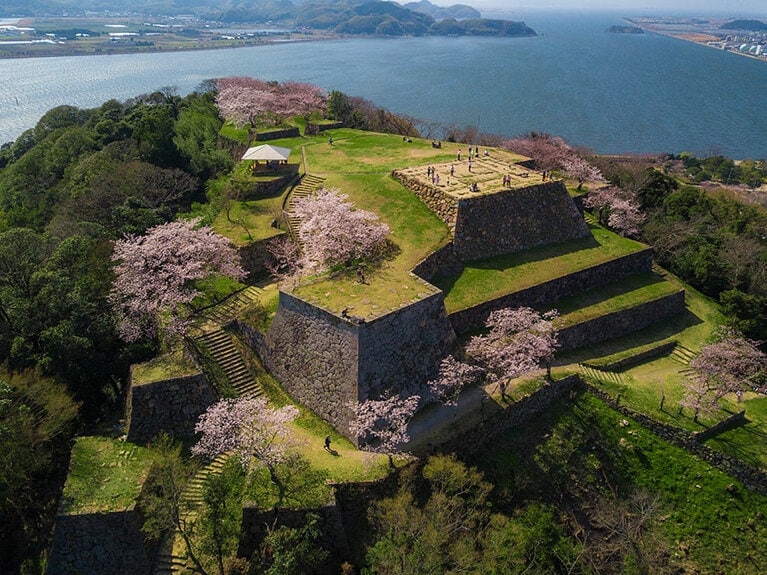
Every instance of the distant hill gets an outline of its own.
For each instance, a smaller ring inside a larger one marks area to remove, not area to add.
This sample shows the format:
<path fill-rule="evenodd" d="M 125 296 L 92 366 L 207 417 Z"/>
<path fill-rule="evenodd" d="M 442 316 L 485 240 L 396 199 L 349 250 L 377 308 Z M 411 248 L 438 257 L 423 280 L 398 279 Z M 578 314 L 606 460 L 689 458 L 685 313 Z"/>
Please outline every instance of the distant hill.
<path fill-rule="evenodd" d="M 462 4 L 457 4 L 447 7 L 436 6 L 427 0 L 422 0 L 418 2 L 412 2 L 404 4 L 403 7 L 421 13 L 427 14 L 436 20 L 448 18 L 459 19 L 477 19 L 481 18 L 481 13 L 473 7 Z"/>
<path fill-rule="evenodd" d="M 725 23 L 720 26 L 720 29 L 733 30 L 762 31 L 767 31 L 767 23 L 759 20 L 747 19 L 740 19 Z"/>
<path fill-rule="evenodd" d="M 146 16 L 172 16 L 182 14 L 194 14 L 204 19 L 217 20 L 232 24 L 241 23 L 271 23 L 286 27 L 300 27 L 352 35 L 382 35 L 386 36 L 421 35 L 460 35 L 533 36 L 537 33 L 522 22 L 482 19 L 478 11 L 466 5 L 455 5 L 448 8 L 438 7 L 425 0 L 402 6 L 396 2 L 376 0 L 137 0 L 122 0 L 119 13 Z M 25 16 L 35 17 L 67 14 L 71 16 L 83 15 L 87 12 L 115 12 L 115 0 L 18 0 L 12 7 L 0 6 L 0 17 Z"/>

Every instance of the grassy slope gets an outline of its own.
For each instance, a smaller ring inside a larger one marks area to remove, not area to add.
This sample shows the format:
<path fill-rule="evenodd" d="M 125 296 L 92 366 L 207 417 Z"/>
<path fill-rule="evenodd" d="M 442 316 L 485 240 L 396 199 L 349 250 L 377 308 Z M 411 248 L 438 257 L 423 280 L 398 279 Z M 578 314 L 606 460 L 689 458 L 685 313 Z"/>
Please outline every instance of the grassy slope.
<path fill-rule="evenodd" d="M 669 562 L 668 569 L 653 568 L 653 573 L 759 574 L 767 571 L 767 498 L 747 491 L 730 477 L 685 452 L 664 442 L 637 424 L 627 420 L 590 395 L 582 395 L 573 403 L 564 403 L 521 430 L 510 433 L 475 457 L 474 461 L 496 485 L 496 494 L 504 505 L 530 499 L 543 499 L 556 505 L 584 523 L 602 499 L 610 508 L 623 505 L 630 493 L 645 491 L 660 495 L 657 511 L 653 514 L 649 534 L 642 538 L 640 545 L 648 545 L 654 536 L 661 538 L 660 548 L 666 547 L 657 564 Z M 600 533 L 580 534 L 590 544 L 599 545 Z"/>

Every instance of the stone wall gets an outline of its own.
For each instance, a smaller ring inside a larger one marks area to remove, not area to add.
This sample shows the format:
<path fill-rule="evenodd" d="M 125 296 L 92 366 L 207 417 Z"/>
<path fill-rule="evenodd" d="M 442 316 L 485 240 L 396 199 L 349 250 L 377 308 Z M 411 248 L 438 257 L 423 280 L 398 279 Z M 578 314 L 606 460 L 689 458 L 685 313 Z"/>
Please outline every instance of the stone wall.
<path fill-rule="evenodd" d="M 294 180 L 298 177 L 299 164 L 287 164 L 279 166 L 279 170 L 272 172 L 270 171 L 256 172 L 255 176 L 262 175 L 278 175 L 281 177 L 268 181 L 252 181 L 247 189 L 242 194 L 241 201 L 249 201 L 272 196 L 279 194 L 281 190 L 287 187 Z"/>
<path fill-rule="evenodd" d="M 507 307 L 518 307 L 523 306 L 539 308 L 545 305 L 637 274 L 652 271 L 652 248 L 647 249 L 602 263 L 534 286 L 478 305 L 473 307 L 450 314 L 450 321 L 458 334 L 482 327 L 490 312 Z"/>
<path fill-rule="evenodd" d="M 294 398 L 334 425 L 343 433 L 348 433 L 349 422 L 353 419 L 352 404 L 369 399 L 379 399 L 384 393 L 414 392 L 435 375 L 443 358 L 455 349 L 456 337 L 446 315 L 441 291 L 395 311 L 366 322 L 354 323 L 290 294 L 280 292 L 278 311 L 265 338 L 249 337 L 264 364 Z"/>
<path fill-rule="evenodd" d="M 271 258 L 266 246 L 276 237 L 286 232 L 282 232 L 279 234 L 263 240 L 255 241 L 243 246 L 237 248 L 240 258 L 242 267 L 248 274 L 246 282 L 251 283 L 269 274 L 264 264 Z"/>
<path fill-rule="evenodd" d="M 746 424 L 747 422 L 745 409 L 729 416 L 723 420 L 706 429 L 692 433 L 692 437 L 698 442 L 701 443 L 719 434 L 724 432 Z"/>
<path fill-rule="evenodd" d="M 255 349 L 267 369 L 277 378 L 296 401 L 305 405 L 321 417 L 331 422 L 344 433 L 348 431 L 348 423 L 353 417 L 351 404 L 359 399 L 357 380 L 360 327 L 330 312 L 287 293 L 280 291 L 278 309 L 263 344 Z"/>
<path fill-rule="evenodd" d="M 577 376 L 573 375 L 544 385 L 536 391 L 522 398 L 502 409 L 492 410 L 483 408 L 483 419 L 470 430 L 450 439 L 439 447 L 440 451 L 462 454 L 474 452 L 508 430 L 520 427 L 551 407 L 556 402 L 580 385 L 582 380 Z"/>
<path fill-rule="evenodd" d="M 580 348 L 635 332 L 662 320 L 683 313 L 685 309 L 685 291 L 681 291 L 626 309 L 620 310 L 583 322 L 562 328 L 559 332 L 559 350 L 564 351 Z"/>
<path fill-rule="evenodd" d="M 51 575 L 111 574 L 144 575 L 150 572 L 150 562 L 143 544 L 143 537 L 140 530 L 141 519 L 134 509 L 121 512 L 94 514 L 57 515 L 52 544 L 45 573 Z"/>
<path fill-rule="evenodd" d="M 226 150 L 235 162 L 239 162 L 249 147 L 241 142 L 226 137 L 219 134 L 217 137 L 217 147 Z"/>
<path fill-rule="evenodd" d="M 358 380 L 360 402 L 404 391 L 409 395 L 419 393 L 424 384 L 437 375 L 441 361 L 456 349 L 457 341 L 455 334 L 447 318 L 442 293 L 438 292 L 406 307 L 360 325 L 359 336 L 359 355 Z"/>
<path fill-rule="evenodd" d="M 163 430 L 174 437 L 188 437 L 194 435 L 194 427 L 200 415 L 212 404 L 218 400 L 217 394 L 202 373 L 193 375 L 136 385 L 132 376 L 127 399 L 126 418 L 128 423 L 127 440 L 136 443 L 146 443 Z"/>
<path fill-rule="evenodd" d="M 635 365 L 637 365 L 647 360 L 665 356 L 672 352 L 677 345 L 677 341 L 671 341 L 653 347 L 644 351 L 619 360 L 614 361 L 607 364 L 600 364 L 589 362 L 581 362 L 584 366 L 610 372 L 623 370 Z"/>
<path fill-rule="evenodd" d="M 266 132 L 256 133 L 252 134 L 251 140 L 260 142 L 278 139 L 298 137 L 301 135 L 298 127 L 292 127 L 279 130 L 274 130 Z"/>
<path fill-rule="evenodd" d="M 444 222 L 448 225 L 452 232 L 455 226 L 458 210 L 458 200 L 449 196 L 443 191 L 436 186 L 411 177 L 404 173 L 394 170 L 391 175 L 400 182 L 412 192 Z"/>
<path fill-rule="evenodd" d="M 562 181 L 558 180 L 522 188 L 500 191 L 496 193 L 461 199 L 458 203 L 454 234 L 454 253 L 460 261 L 469 261 L 516 252 L 548 244 L 589 237 L 590 230 L 569 195 Z"/>
<path fill-rule="evenodd" d="M 425 258 L 413 268 L 412 273 L 424 280 L 428 282 L 438 275 L 456 275 L 460 274 L 463 268 L 462 264 L 455 258 L 453 251 L 453 246 L 451 241 Z"/>
<path fill-rule="evenodd" d="M 316 124 L 312 122 L 307 122 L 305 129 L 305 135 L 315 135 L 328 130 L 337 129 L 344 127 L 343 122 L 336 122 L 330 123 Z"/>
<path fill-rule="evenodd" d="M 239 557 L 251 557 L 260 545 L 270 529 L 276 529 L 280 527 L 300 528 L 307 524 L 307 515 L 312 514 L 317 515 L 320 534 L 317 545 L 330 553 L 327 560 L 315 569 L 320 573 L 338 573 L 341 562 L 349 558 L 349 545 L 341 516 L 335 504 L 312 509 L 286 509 L 264 510 L 254 505 L 243 505 L 243 512 L 240 535 L 239 545 L 237 553 Z"/>

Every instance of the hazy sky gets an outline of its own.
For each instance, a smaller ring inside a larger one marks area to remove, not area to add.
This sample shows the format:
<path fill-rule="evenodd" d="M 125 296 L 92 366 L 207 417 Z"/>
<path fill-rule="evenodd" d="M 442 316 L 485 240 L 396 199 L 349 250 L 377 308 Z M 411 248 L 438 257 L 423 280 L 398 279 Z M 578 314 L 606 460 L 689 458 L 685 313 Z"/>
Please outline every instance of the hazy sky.
<path fill-rule="evenodd" d="M 767 0 L 581 0 L 435 0 L 430 0 L 434 3 L 443 6 L 455 3 L 464 3 L 480 9 L 503 9 L 513 11 L 517 9 L 564 9 L 594 10 L 601 9 L 618 10 L 624 12 L 628 15 L 651 11 L 660 14 L 671 14 L 683 12 L 702 14 L 749 14 L 767 17 Z"/>

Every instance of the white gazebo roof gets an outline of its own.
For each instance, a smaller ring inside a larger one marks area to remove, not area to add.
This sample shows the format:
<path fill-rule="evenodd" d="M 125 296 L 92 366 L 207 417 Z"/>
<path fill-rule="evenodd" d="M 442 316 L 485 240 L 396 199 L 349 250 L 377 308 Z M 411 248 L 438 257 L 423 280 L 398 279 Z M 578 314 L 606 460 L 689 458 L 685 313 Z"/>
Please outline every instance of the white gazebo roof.
<path fill-rule="evenodd" d="M 261 145 L 259 146 L 249 148 L 242 157 L 242 160 L 282 160 L 286 161 L 291 153 L 291 149 L 269 145 Z"/>

